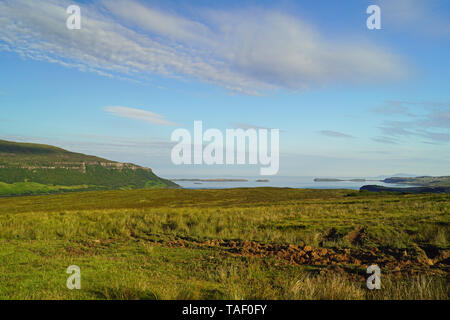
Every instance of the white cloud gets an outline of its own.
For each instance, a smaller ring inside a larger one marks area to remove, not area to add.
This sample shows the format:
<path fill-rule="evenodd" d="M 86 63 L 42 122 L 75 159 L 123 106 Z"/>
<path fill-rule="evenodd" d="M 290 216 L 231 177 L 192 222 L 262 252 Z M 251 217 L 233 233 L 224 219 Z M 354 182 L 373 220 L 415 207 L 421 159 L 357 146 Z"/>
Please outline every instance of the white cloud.
<path fill-rule="evenodd" d="M 146 122 L 154 124 L 169 126 L 175 126 L 178 124 L 166 120 L 164 116 L 148 111 L 144 110 L 126 107 L 120 106 L 109 106 L 102 109 L 107 112 L 120 117 L 132 119 Z"/>
<path fill-rule="evenodd" d="M 256 10 L 235 12 L 198 10 L 202 22 L 142 5 L 135 1 L 114 0 L 102 1 L 103 5 L 82 4 L 82 30 L 69 30 L 64 26 L 67 15 L 65 9 L 71 2 L 64 0 L 5 0 L 0 3 L 0 50 L 10 50 L 28 58 L 43 60 L 108 76 L 120 76 L 135 79 L 144 79 L 151 74 L 188 79 L 195 79 L 221 86 L 229 90 L 249 94 L 260 94 L 264 91 L 285 88 L 293 91 L 335 83 L 354 83 L 383 81 L 405 77 L 407 70 L 400 58 L 384 48 L 364 42 L 331 41 L 320 34 L 311 26 L 288 14 L 264 10 Z"/>
<path fill-rule="evenodd" d="M 215 36 L 206 26 L 199 22 L 194 21 L 172 14 L 163 12 L 157 9 L 150 9 L 135 1 L 112 0 L 103 0 L 102 3 L 111 13 L 125 21 L 138 26 L 157 35 L 162 35 L 174 40 L 185 42 L 205 42 L 206 39 L 211 39 Z"/>

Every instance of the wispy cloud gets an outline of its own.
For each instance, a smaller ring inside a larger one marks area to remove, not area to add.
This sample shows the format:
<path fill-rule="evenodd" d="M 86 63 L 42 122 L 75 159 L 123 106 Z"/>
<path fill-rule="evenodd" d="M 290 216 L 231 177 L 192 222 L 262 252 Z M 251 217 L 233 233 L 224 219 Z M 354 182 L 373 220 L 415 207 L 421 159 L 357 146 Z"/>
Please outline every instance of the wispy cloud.
<path fill-rule="evenodd" d="M 419 137 L 429 139 L 423 143 L 429 142 L 434 143 L 450 142 L 450 102 L 446 102 L 424 101 L 420 102 L 406 101 L 396 101 L 394 102 L 387 102 L 384 107 L 371 110 L 384 116 L 401 116 L 401 120 L 384 120 L 379 128 L 383 134 L 389 138 L 382 139 L 376 138 L 372 139 L 381 143 L 383 139 L 387 144 L 386 139 Z"/>
<path fill-rule="evenodd" d="M 339 138 L 354 138 L 353 136 L 343 133 L 335 131 L 327 130 L 323 130 L 319 131 L 320 134 L 325 136 Z"/>
<path fill-rule="evenodd" d="M 384 81 L 403 78 L 408 70 L 400 57 L 379 46 L 365 42 L 351 42 L 347 40 L 331 40 L 300 19 L 287 13 L 265 10 L 216 11 L 197 9 L 198 20 L 163 11 L 134 1 L 110 0 L 95 4 L 82 4 L 82 30 L 67 30 L 65 26 L 67 15 L 65 10 L 72 1 L 64 0 L 5 0 L 0 2 L 0 50 L 13 51 L 27 58 L 46 61 L 111 77 L 123 77 L 141 80 L 154 74 L 185 79 L 196 79 L 223 87 L 231 91 L 255 95 L 280 88 L 285 88 L 296 91 L 312 87 L 344 82 L 353 83 Z"/>
<path fill-rule="evenodd" d="M 408 107 L 407 107 L 403 101 L 388 101 L 382 106 L 371 109 L 372 112 L 385 115 L 412 115 L 409 111 Z"/>
<path fill-rule="evenodd" d="M 414 32 L 415 37 L 416 35 L 450 37 L 450 16 L 448 11 L 442 10 L 441 7 L 448 0 L 377 0 L 380 6 L 383 14 L 383 18 L 390 27 L 392 27 L 409 32 Z"/>
<path fill-rule="evenodd" d="M 110 106 L 102 108 L 107 112 L 120 117 L 132 119 L 146 122 L 154 124 L 169 126 L 176 126 L 177 124 L 173 122 L 166 120 L 164 116 L 148 111 L 144 110 L 126 107 L 120 106 Z"/>
<path fill-rule="evenodd" d="M 372 138 L 372 140 L 379 143 L 390 144 L 398 144 L 397 140 L 392 138 L 380 136 L 381 137 L 376 137 Z"/>

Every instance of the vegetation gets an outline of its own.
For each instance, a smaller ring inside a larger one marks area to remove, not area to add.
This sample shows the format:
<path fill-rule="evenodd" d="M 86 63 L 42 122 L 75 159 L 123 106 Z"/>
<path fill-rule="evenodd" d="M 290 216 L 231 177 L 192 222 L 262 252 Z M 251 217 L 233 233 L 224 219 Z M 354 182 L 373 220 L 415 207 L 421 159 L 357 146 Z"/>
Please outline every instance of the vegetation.
<path fill-rule="evenodd" d="M 25 143 L 19 143 L 0 140 L 0 183 L 0 195 L 23 195 L 43 193 L 51 193 L 86 190 L 105 190 L 122 189 L 178 187 L 175 183 L 158 177 L 149 169 L 130 164 L 116 162 L 92 156 L 71 152 L 51 146 Z"/>
<path fill-rule="evenodd" d="M 407 187 L 403 188 L 399 187 L 387 187 L 375 185 L 366 185 L 362 187 L 361 186 L 360 191 L 367 192 L 367 191 L 372 192 L 380 192 L 401 193 L 405 193 L 403 194 L 412 193 L 450 193 L 450 187 Z"/>
<path fill-rule="evenodd" d="M 387 183 L 404 184 L 408 184 L 417 186 L 434 187 L 450 187 L 450 176 L 430 177 L 432 176 L 424 176 L 420 177 L 390 177 L 382 181 Z"/>
<path fill-rule="evenodd" d="M 84 154 L 67 151 L 63 149 L 48 145 L 28 143 L 22 143 L 0 140 L 0 164 L 13 166 L 30 165 L 50 165 L 59 162 L 78 162 L 76 163 L 85 162 L 98 162 L 105 161 L 105 159 L 93 156 L 84 155 Z"/>
<path fill-rule="evenodd" d="M 275 299 L 448 299 L 448 286 L 450 194 L 389 194 L 369 193 L 347 190 L 310 190 L 267 188 L 248 189 L 200 190 L 169 189 L 78 192 L 58 195 L 0 198 L 0 298 L 7 299 Z M 382 289 L 374 291 L 366 289 L 366 267 L 371 264 L 379 264 L 382 274 Z M 68 290 L 65 286 L 68 275 L 64 272 L 69 265 L 79 265 L 82 273 L 82 290 Z"/>
<path fill-rule="evenodd" d="M 35 195 L 45 193 L 58 193 L 72 191 L 80 191 L 87 190 L 95 188 L 95 186 L 83 185 L 65 186 L 53 185 L 47 185 L 31 182 L 20 182 L 9 184 L 0 182 L 0 196 L 21 195 Z"/>

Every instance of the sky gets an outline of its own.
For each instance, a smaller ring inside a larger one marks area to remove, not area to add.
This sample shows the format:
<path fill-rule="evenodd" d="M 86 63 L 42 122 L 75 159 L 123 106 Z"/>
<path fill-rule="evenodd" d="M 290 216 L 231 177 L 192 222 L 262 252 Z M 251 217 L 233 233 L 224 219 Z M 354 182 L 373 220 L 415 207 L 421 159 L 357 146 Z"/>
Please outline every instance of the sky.
<path fill-rule="evenodd" d="M 112 0 L 99 1 L 33 0 L 0 0 L 0 139 L 51 144 L 70 150 L 150 167 L 158 174 L 167 177 L 226 176 L 257 176 L 260 165 L 187 165 L 175 166 L 171 161 L 171 133 L 178 128 L 193 130 L 193 121 L 202 120 L 204 129 L 261 128 L 280 129 L 280 176 L 330 176 L 365 177 L 403 173 L 422 175 L 450 175 L 450 2 L 444 0 L 272 1 L 249 0 L 205 1 L 166 1 Z M 81 30 L 70 30 L 66 27 L 67 9 L 72 3 L 81 7 Z M 374 4 L 381 8 L 381 30 L 369 30 L 366 25 L 368 6 Z"/>

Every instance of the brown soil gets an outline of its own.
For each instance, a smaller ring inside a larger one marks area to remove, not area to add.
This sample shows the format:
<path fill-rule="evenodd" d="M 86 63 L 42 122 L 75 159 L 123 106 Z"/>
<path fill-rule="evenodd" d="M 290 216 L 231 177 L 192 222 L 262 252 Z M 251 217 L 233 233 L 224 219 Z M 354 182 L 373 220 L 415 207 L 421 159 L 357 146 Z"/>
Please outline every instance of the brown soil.
<path fill-rule="evenodd" d="M 177 247 L 194 248 L 209 247 L 214 248 L 224 253 L 244 256 L 267 257 L 272 257 L 293 265 L 308 265 L 337 270 L 343 268 L 348 272 L 354 272 L 357 268 L 365 270 L 369 265 L 376 264 L 383 270 L 391 273 L 400 276 L 404 273 L 408 275 L 423 274 L 448 274 L 450 258 L 450 250 L 438 250 L 439 252 L 433 259 L 429 258 L 423 249 L 418 247 L 409 249 L 401 249 L 380 248 L 366 249 L 313 248 L 310 246 L 301 247 L 296 245 L 270 244 L 265 244 L 249 241 L 217 240 L 217 239 L 200 242 L 193 239 L 180 239 L 182 238 L 171 241 L 157 241 L 158 244 L 169 247 Z"/>

